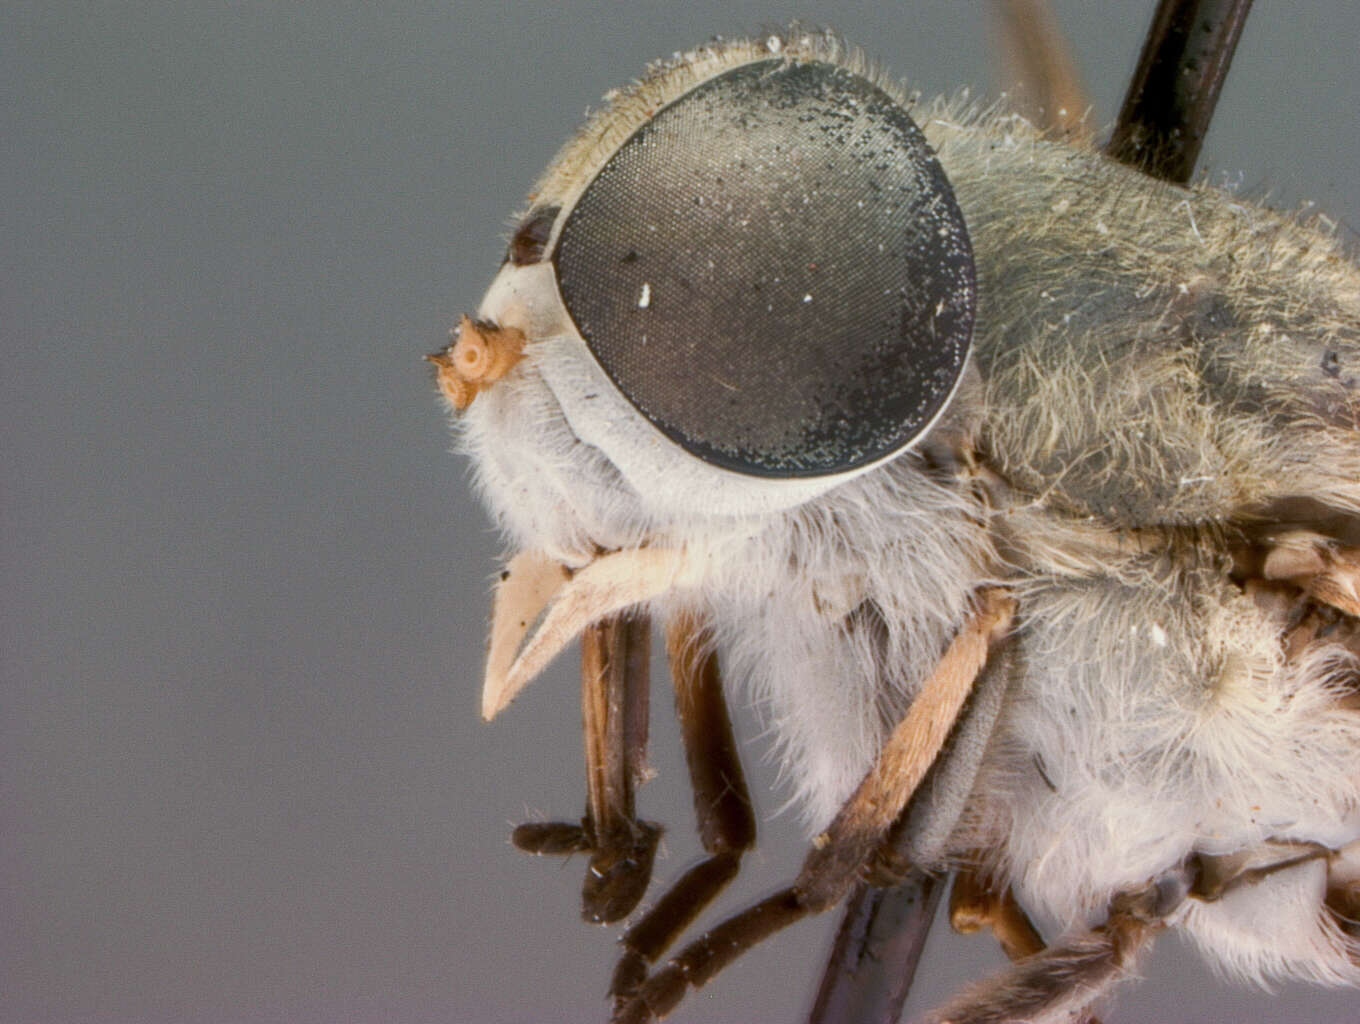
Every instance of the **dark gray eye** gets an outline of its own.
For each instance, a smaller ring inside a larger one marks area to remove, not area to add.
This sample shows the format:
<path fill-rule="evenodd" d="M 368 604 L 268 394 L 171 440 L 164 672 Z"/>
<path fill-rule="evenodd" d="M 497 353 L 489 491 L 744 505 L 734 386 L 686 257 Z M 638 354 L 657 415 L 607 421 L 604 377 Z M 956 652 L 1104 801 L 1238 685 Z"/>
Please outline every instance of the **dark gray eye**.
<path fill-rule="evenodd" d="M 827 475 L 875 462 L 906 445 L 928 426 L 949 398 L 965 364 L 974 319 L 975 285 L 970 241 L 949 184 L 919 129 L 899 104 L 867 79 L 829 63 L 751 62 L 703 82 L 663 109 L 620 145 L 569 210 L 552 252 L 564 305 L 595 357 L 629 401 L 664 434 L 703 460 L 742 473 L 778 477 Z"/>

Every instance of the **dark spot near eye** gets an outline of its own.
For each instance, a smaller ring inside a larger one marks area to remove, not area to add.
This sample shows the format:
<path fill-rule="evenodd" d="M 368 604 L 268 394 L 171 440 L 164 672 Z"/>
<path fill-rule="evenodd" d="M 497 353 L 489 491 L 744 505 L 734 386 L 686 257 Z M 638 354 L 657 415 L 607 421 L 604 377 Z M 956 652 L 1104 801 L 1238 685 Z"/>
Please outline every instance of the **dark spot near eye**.
<path fill-rule="evenodd" d="M 626 264 L 636 262 L 639 258 L 639 253 L 635 250 L 631 249 L 620 258 L 620 262 Z"/>
<path fill-rule="evenodd" d="M 1198 310 L 1199 319 L 1204 327 L 1208 329 L 1207 333 L 1219 333 L 1237 325 L 1237 320 L 1226 298 L 1220 294 L 1214 294 L 1201 303 Z"/>
<path fill-rule="evenodd" d="M 509 578 L 510 574 L 509 571 L 503 571 L 499 574 L 499 578 L 501 582 L 505 582 Z"/>
<path fill-rule="evenodd" d="M 848 634 L 861 633 L 870 638 L 870 643 L 878 650 L 885 650 L 889 639 L 889 631 L 885 615 L 879 605 L 872 600 L 864 600 L 849 612 L 844 621 L 843 627 Z"/>
<path fill-rule="evenodd" d="M 560 212 L 560 207 L 550 206 L 533 211 L 520 225 L 512 238 L 506 258 L 516 266 L 530 265 L 542 261 L 544 250 L 554 224 Z"/>
<path fill-rule="evenodd" d="M 1202 342 L 1225 334 L 1238 326 L 1238 318 L 1216 279 L 1204 275 L 1181 285 L 1171 300 L 1171 312 L 1175 315 L 1180 331 L 1187 340 L 1192 339 Z"/>
<path fill-rule="evenodd" d="M 1052 792 L 1057 793 L 1058 789 L 1048 774 L 1043 760 L 1041 755 L 1036 753 L 1033 758 L 1033 763 L 1038 773 L 1046 785 Z"/>
<path fill-rule="evenodd" d="M 1323 373 L 1330 377 L 1339 378 L 1341 368 L 1339 354 L 1336 350 L 1328 350 L 1323 353 L 1320 365 Z"/>

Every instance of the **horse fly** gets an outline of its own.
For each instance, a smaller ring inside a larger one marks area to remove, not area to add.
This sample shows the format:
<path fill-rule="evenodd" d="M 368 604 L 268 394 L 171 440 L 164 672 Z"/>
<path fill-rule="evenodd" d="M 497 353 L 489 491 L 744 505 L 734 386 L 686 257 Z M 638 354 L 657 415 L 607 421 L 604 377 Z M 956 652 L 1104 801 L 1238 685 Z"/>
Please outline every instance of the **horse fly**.
<path fill-rule="evenodd" d="M 657 65 L 590 119 L 540 178 L 485 300 L 432 360 L 483 497 L 512 551 L 496 593 L 482 712 L 493 717 L 569 642 L 582 637 L 589 810 L 581 823 L 522 825 L 515 842 L 532 852 L 587 852 L 586 916 L 609 922 L 629 915 L 646 889 L 659 829 L 633 813 L 645 728 L 648 619 L 663 619 L 707 859 L 686 873 L 625 934 L 611 989 L 616 1022 L 655 1019 L 766 934 L 842 902 L 858 885 L 954 874 L 954 922 L 993 928 L 1016 963 L 939 1011 L 940 1021 L 1068 1021 L 1124 974 L 1158 931 L 1178 928 L 1228 974 L 1346 984 L 1360 982 L 1360 433 L 1360 274 L 1326 229 L 1205 187 L 1180 188 L 1123 167 L 1080 140 L 1054 141 L 1005 111 L 914 100 L 832 36 L 798 30 L 760 40 L 716 42 Z M 765 709 L 812 841 L 803 869 L 787 886 L 665 958 L 698 913 L 735 873 L 755 831 L 723 700 L 724 686 L 740 687 Z M 1030 918 L 1056 923 L 1046 945 Z"/>

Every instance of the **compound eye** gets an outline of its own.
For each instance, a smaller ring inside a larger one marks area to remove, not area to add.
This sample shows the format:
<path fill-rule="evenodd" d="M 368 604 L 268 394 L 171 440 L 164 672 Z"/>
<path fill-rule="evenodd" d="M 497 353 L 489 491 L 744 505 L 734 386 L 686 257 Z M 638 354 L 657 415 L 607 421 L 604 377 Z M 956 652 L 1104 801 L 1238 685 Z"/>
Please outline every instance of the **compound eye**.
<path fill-rule="evenodd" d="M 700 83 L 655 114 L 606 160 L 568 212 L 551 254 L 565 306 L 596 360 L 631 403 L 665 435 L 705 462 L 746 474 L 770 477 L 824 476 L 872 464 L 903 448 L 928 428 L 962 375 L 974 321 L 975 281 L 970 243 L 949 183 L 919 129 L 896 101 L 867 79 L 835 64 L 771 59 L 745 64 Z"/>

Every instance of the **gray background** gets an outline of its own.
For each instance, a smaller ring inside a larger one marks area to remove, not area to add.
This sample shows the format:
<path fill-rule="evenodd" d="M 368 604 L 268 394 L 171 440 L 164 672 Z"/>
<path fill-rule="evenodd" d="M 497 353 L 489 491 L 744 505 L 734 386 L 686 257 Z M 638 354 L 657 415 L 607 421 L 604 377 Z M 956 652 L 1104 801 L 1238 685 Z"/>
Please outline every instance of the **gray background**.
<path fill-rule="evenodd" d="M 563 664 L 493 725 L 478 724 L 476 696 L 488 584 L 499 546 L 467 492 L 420 355 L 439 346 L 454 315 L 474 307 L 501 254 L 506 218 L 587 106 L 654 58 L 721 32 L 744 33 L 797 16 L 837 27 L 924 91 L 994 87 L 980 9 L 972 3 L 754 2 L 495 4 L 24 4 L 0 9 L 3 415 L 0 779 L 0 1021 L 520 1021 L 601 1019 L 612 937 L 575 921 L 581 866 L 523 858 L 505 844 L 510 824 L 529 816 L 579 814 L 581 790 L 576 682 Z M 1355 4 L 1258 4 L 1205 156 L 1211 174 L 1292 203 L 1312 198 L 1351 228 L 1360 223 Z M 1278 999 L 1215 983 L 1195 958 L 1168 939 L 1107 1021 L 1360 1019 L 1355 997 L 1287 986 Z M 683 1021 L 799 1020 L 812 986 L 831 919 L 783 935 L 686 1004 Z M 1103 122 L 1113 116 L 1151 5 L 1060 3 Z M 646 813 L 671 825 L 659 876 L 669 878 L 696 856 L 674 727 L 660 686 Z M 796 868 L 801 845 L 748 716 L 743 718 L 765 837 L 734 900 L 770 890 Z M 921 974 L 919 1010 L 998 958 L 989 941 L 938 936 Z"/>

